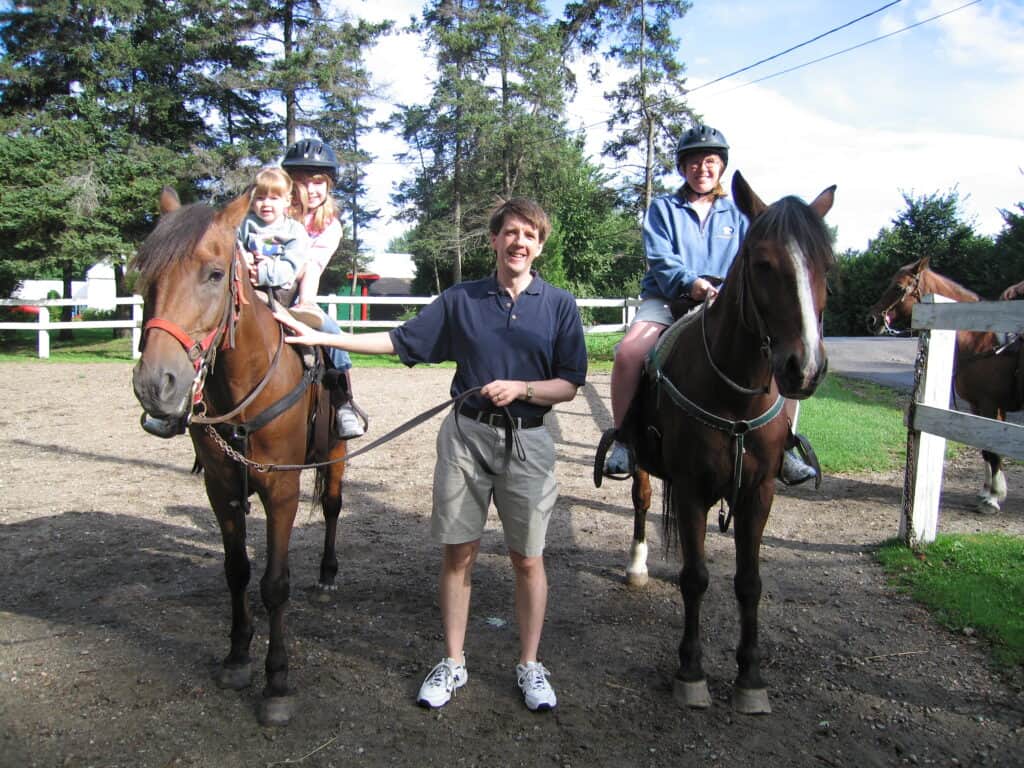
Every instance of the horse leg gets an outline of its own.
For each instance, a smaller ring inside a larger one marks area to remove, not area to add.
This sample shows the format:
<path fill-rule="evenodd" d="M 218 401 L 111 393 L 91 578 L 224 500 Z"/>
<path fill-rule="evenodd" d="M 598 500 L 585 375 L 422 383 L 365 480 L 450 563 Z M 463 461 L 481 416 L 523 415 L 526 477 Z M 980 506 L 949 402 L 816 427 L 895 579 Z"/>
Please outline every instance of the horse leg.
<path fill-rule="evenodd" d="M 734 588 L 740 611 L 740 639 L 736 654 L 738 672 L 734 687 L 733 707 L 742 714 L 767 714 L 771 712 L 766 686 L 761 676 L 761 656 L 758 644 L 758 612 L 762 589 L 762 584 L 759 572 L 759 551 L 774 492 L 774 482 L 769 482 L 754 491 L 753 498 L 739 499 L 735 522 L 736 572 L 734 579 Z"/>
<path fill-rule="evenodd" d="M 1001 456 L 992 452 L 983 450 L 982 456 L 985 463 L 986 480 L 983 492 L 979 494 L 976 509 L 978 513 L 991 515 L 999 513 L 1001 502 L 1006 499 L 1007 489 L 1005 475 L 1001 467 Z"/>
<path fill-rule="evenodd" d="M 636 588 L 645 586 L 648 581 L 647 559 L 648 549 L 646 542 L 646 520 L 651 501 L 650 474 L 638 468 L 633 476 L 631 493 L 634 512 L 634 529 L 629 562 L 626 569 L 626 579 L 628 586 Z"/>
<path fill-rule="evenodd" d="M 260 583 L 261 596 L 269 618 L 269 640 L 265 666 L 266 682 L 260 707 L 259 720 L 262 725 L 288 725 L 295 706 L 288 687 L 288 656 L 285 638 L 285 611 L 290 591 L 289 552 L 290 538 L 298 503 L 299 489 L 299 472 L 277 473 L 269 480 L 265 491 L 260 494 L 267 514 L 267 566 Z"/>
<path fill-rule="evenodd" d="M 682 497 L 686 487 L 680 484 L 673 487 L 672 496 L 672 512 L 675 516 L 679 533 L 684 564 L 679 576 L 679 585 L 684 605 L 684 632 L 678 651 L 680 666 L 674 681 L 673 694 L 678 704 L 692 708 L 707 708 L 712 704 L 702 664 L 702 648 L 700 636 L 700 613 L 703 596 L 708 586 L 709 578 L 705 557 L 706 511 L 700 507 L 696 500 Z"/>
<path fill-rule="evenodd" d="M 345 465 L 343 461 L 317 470 L 316 488 L 325 522 L 324 542 L 319 574 L 319 580 L 316 588 L 322 599 L 327 599 L 328 594 L 337 590 L 336 581 L 338 562 L 336 554 L 336 539 L 338 520 L 342 506 L 342 481 Z M 330 454 L 331 459 L 345 457 L 346 447 L 345 441 L 339 441 L 338 446 Z"/>
<path fill-rule="evenodd" d="M 252 665 L 249 651 L 254 629 L 247 591 L 251 572 L 250 563 L 246 550 L 246 521 L 243 502 L 236 497 L 240 483 L 235 482 L 233 494 L 218 486 L 208 470 L 205 475 L 207 492 L 219 523 L 225 556 L 224 565 L 226 581 L 230 592 L 232 617 L 230 636 L 230 651 L 222 663 L 216 679 L 219 687 L 237 690 L 248 687 L 252 680 Z"/>

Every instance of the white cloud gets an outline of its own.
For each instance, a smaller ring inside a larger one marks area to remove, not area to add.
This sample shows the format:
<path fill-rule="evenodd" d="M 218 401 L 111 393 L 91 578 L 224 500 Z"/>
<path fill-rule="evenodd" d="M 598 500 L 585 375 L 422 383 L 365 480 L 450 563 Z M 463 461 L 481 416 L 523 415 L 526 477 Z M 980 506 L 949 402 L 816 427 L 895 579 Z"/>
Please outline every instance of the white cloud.
<path fill-rule="evenodd" d="M 971 6 L 936 21 L 944 37 L 943 50 L 960 63 L 976 67 L 985 67 L 998 72 L 1018 77 L 1024 66 L 1024 37 L 1020 34 L 1024 21 L 1024 7 L 1016 3 L 996 2 Z M 951 10 L 949 0 L 933 0 L 926 6 L 918 10 L 916 15 L 919 20 Z"/>
<path fill-rule="evenodd" d="M 726 134 L 733 146 L 730 169 L 739 169 L 766 200 L 794 193 L 809 200 L 828 184 L 838 184 L 837 202 L 828 220 L 839 228 L 839 247 L 860 250 L 905 207 L 900 191 L 920 195 L 958 188 L 965 214 L 983 234 L 995 234 L 1003 227 L 999 208 L 1011 208 L 1024 197 L 1024 85 L 1024 5 L 996 0 L 973 6 L 889 40 L 760 84 L 725 93 L 743 80 L 733 80 L 691 95 L 693 106 Z M 687 15 L 685 39 L 706 42 L 683 50 L 692 88 L 705 80 L 800 40 L 788 29 L 782 33 L 770 23 L 800 16 L 801 0 L 787 0 L 789 12 L 761 2 L 750 6 L 761 18 L 757 28 L 758 54 L 752 54 L 749 18 L 737 15 L 735 3 L 721 19 L 712 10 L 725 4 L 706 4 Z M 417 37 L 407 34 L 384 37 L 367 62 L 377 81 L 390 84 L 377 118 L 386 117 L 397 103 L 424 103 L 430 95 L 434 66 Z M 383 208 L 383 217 L 366 232 L 367 245 L 379 251 L 406 227 L 393 221 L 389 198 L 395 183 L 412 171 L 392 157 L 405 147 L 397 136 L 377 133 L 368 139 L 366 148 L 378 157 L 369 170 L 370 206 Z M 570 128 L 585 128 L 586 146 L 593 161 L 599 162 L 608 108 L 602 94 L 606 86 L 588 82 L 585 61 L 579 61 L 579 94 L 567 111 Z M 867 27 L 858 24 L 846 41 L 826 49 L 835 50 L 956 7 L 958 0 L 928 0 L 901 4 Z M 371 19 L 392 18 L 404 26 L 424 5 L 418 0 L 387 0 L 371 3 L 347 3 L 351 12 Z M 855 15 L 849 10 L 830 20 L 821 18 L 822 6 L 814 5 L 816 28 L 801 30 L 807 37 Z M 761 69 L 750 76 L 769 74 L 772 69 Z"/>
<path fill-rule="evenodd" d="M 743 90 L 743 99 L 715 100 L 713 124 L 725 133 L 733 148 L 730 154 L 730 169 L 740 169 L 757 192 L 767 201 L 792 193 L 809 200 L 829 184 L 838 184 L 836 203 L 828 219 L 839 231 L 838 249 L 861 249 L 904 208 L 903 191 L 917 196 L 958 189 L 966 219 L 974 222 L 979 233 L 994 235 L 1003 227 L 999 208 L 1008 208 L 1024 197 L 1024 179 L 1018 169 L 1024 167 L 1024 141 L 984 135 L 953 132 L 855 128 L 835 121 L 810 106 L 797 105 L 769 89 L 755 85 Z"/>

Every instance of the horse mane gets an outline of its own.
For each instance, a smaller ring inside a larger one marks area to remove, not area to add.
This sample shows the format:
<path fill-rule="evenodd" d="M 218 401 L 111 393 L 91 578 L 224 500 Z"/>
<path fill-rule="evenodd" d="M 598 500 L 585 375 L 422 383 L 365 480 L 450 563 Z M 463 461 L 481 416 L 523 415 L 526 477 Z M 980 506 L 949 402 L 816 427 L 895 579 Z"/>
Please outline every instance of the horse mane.
<path fill-rule="evenodd" d="M 166 269 L 188 257 L 195 249 L 214 219 L 218 210 L 207 204 L 195 203 L 183 207 L 161 216 L 158 225 L 140 246 L 129 268 L 138 272 L 141 285 L 144 286 L 157 279 Z"/>
<path fill-rule="evenodd" d="M 920 275 L 923 276 L 927 273 L 934 280 L 941 284 L 942 290 L 926 290 L 921 293 L 928 293 L 933 292 L 960 301 L 975 302 L 980 301 L 980 295 L 971 290 L 954 280 L 941 274 L 930 268 L 930 266 L 926 266 L 921 270 Z M 907 266 L 912 268 L 917 262 Z"/>
<path fill-rule="evenodd" d="M 801 244 L 804 254 L 815 265 L 827 273 L 836 263 L 830 232 L 822 219 L 802 200 L 795 196 L 786 196 L 769 206 L 751 222 L 745 241 L 754 242 L 767 239 L 787 243 L 794 240 Z"/>

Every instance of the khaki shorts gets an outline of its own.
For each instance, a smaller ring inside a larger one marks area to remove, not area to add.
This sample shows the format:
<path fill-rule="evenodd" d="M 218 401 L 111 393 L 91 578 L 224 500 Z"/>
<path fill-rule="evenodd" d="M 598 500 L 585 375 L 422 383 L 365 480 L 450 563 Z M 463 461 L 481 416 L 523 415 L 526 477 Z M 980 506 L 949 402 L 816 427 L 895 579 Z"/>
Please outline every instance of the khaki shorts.
<path fill-rule="evenodd" d="M 632 322 L 634 323 L 640 321 L 658 323 L 662 325 L 669 326 L 673 324 L 673 318 L 669 302 L 662 298 L 645 298 L 638 307 Z"/>
<path fill-rule="evenodd" d="M 450 412 L 443 422 L 436 441 L 437 456 L 433 486 L 432 539 L 441 544 L 460 544 L 479 540 L 483 534 L 492 498 L 501 521 L 507 548 L 524 556 L 533 557 L 543 554 L 547 527 L 557 496 L 557 487 L 554 472 L 555 457 L 554 442 L 545 426 L 518 430 L 518 436 L 525 453 L 525 461 L 520 459 L 514 450 L 507 474 L 494 476 L 488 474 L 473 457 L 456 430 L 454 413 Z M 492 469 L 500 466 L 504 453 L 505 431 L 461 416 L 459 425 L 466 439 L 471 441 Z"/>

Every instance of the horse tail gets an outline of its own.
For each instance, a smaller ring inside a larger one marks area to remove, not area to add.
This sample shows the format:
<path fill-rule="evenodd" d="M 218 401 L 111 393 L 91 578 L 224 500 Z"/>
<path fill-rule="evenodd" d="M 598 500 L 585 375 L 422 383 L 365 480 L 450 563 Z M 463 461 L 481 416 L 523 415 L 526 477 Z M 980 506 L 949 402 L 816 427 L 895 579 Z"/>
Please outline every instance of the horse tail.
<path fill-rule="evenodd" d="M 679 535 L 678 524 L 674 508 L 674 490 L 672 482 L 664 478 L 663 483 L 662 508 L 662 535 L 665 555 L 678 551 L 679 547 Z"/>
<path fill-rule="evenodd" d="M 311 506 L 314 510 L 317 508 L 324 509 L 328 490 L 327 482 L 328 480 L 328 472 L 326 467 L 317 467 L 315 470 L 314 485 L 311 500 Z"/>

